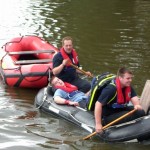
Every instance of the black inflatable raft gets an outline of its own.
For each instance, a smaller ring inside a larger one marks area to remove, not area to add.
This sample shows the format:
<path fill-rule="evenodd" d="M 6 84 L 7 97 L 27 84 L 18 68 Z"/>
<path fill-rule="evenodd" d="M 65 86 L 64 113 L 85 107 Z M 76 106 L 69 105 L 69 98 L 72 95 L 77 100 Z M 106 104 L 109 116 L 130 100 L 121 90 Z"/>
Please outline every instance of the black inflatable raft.
<path fill-rule="evenodd" d="M 95 121 L 94 117 L 93 112 L 91 112 L 79 107 L 76 107 L 64 105 L 60 105 L 56 104 L 53 100 L 51 91 L 49 88 L 45 87 L 38 92 L 35 98 L 35 103 L 36 107 L 47 113 L 61 117 L 77 125 L 91 133 L 95 131 Z M 142 117 L 132 121 L 125 123 L 117 125 L 112 126 L 106 129 L 105 130 L 103 133 L 98 135 L 101 141 L 102 140 L 108 142 L 124 142 L 133 140 L 136 141 L 141 141 L 150 139 L 150 115 L 147 116 L 143 117 Z"/>

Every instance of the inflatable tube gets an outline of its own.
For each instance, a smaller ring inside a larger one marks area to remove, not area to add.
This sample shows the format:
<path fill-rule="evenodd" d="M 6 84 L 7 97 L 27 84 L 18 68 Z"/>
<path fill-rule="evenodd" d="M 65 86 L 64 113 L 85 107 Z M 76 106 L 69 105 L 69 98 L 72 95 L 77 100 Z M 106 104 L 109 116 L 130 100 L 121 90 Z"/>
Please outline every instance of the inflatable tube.
<path fill-rule="evenodd" d="M 52 115 L 58 116 L 63 118 L 79 126 L 84 129 L 90 133 L 94 132 L 95 130 L 95 121 L 93 112 L 89 111 L 86 110 L 79 107 L 76 107 L 64 105 L 58 105 L 53 101 L 51 89 L 47 87 L 45 87 L 38 92 L 35 98 L 35 103 L 36 107 L 37 107 L 43 111 Z M 124 142 L 134 140 L 142 141 L 145 140 L 150 139 L 150 116 L 148 115 L 149 116 L 142 117 L 132 121 L 125 123 L 117 125 L 112 126 L 106 129 L 105 130 L 103 133 L 98 135 L 101 141 L 112 142 Z"/>
<path fill-rule="evenodd" d="M 58 51 L 58 49 L 53 46 L 42 39 L 36 36 L 21 36 L 23 37 L 18 37 L 14 38 L 5 44 L 0 51 L 0 71 L 3 79 L 6 84 L 10 86 L 19 87 L 37 88 L 41 88 L 47 85 L 49 72 L 51 71 L 52 65 L 52 60 L 54 56 Z"/>

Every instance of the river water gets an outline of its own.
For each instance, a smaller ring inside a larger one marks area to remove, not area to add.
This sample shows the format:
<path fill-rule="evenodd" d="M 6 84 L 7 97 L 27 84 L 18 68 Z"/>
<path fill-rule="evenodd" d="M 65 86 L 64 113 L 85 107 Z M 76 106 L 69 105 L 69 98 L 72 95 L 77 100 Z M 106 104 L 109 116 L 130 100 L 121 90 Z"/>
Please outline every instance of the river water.
<path fill-rule="evenodd" d="M 0 44 L 1 46 L 11 38 L 21 35 L 36 35 L 43 38 L 55 46 L 59 48 L 61 47 L 61 39 L 65 36 L 72 36 L 74 40 L 74 46 L 79 55 L 79 58 L 84 70 L 89 70 L 95 75 L 107 71 L 115 73 L 120 66 L 126 66 L 132 69 L 135 75 L 133 83 L 138 95 L 141 95 L 145 82 L 149 79 L 150 73 L 149 67 L 150 65 L 150 27 L 150 1 L 146 0 L 127 0 L 123 1 L 117 0 L 92 0 L 25 0 L 0 0 Z M 52 149 L 76 150 L 80 149 L 93 150 L 101 149 L 106 150 L 121 149 L 125 150 L 128 149 L 139 149 L 148 150 L 149 142 L 141 143 L 118 143 L 114 144 L 101 142 L 96 138 L 93 138 L 86 141 L 79 140 L 84 137 L 89 133 L 59 118 L 45 114 L 37 110 L 34 106 L 34 98 L 39 89 L 31 89 L 15 88 L 6 86 L 0 78 L 0 149 L 7 149 L 12 150 L 16 149 L 23 150 L 29 149 L 33 150 Z"/>

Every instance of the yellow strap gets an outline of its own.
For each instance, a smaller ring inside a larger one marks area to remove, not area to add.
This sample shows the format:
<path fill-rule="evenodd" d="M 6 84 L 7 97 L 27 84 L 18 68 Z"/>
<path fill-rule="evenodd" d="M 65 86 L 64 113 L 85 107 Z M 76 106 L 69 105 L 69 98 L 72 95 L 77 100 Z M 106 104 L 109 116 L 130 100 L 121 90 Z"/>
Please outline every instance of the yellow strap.
<path fill-rule="evenodd" d="M 89 106 L 88 105 L 88 110 L 92 110 L 91 109 L 93 102 L 95 94 L 96 91 L 99 85 L 100 85 L 105 81 L 109 79 L 112 79 L 116 77 L 115 75 L 111 76 L 113 75 L 110 76 L 109 74 L 109 76 L 101 81 L 94 89 L 91 96 Z M 113 96 L 113 98 L 114 98 L 114 97 Z M 96 101 L 97 101 L 97 100 L 96 99 Z"/>
<path fill-rule="evenodd" d="M 108 104 L 113 101 L 117 94 L 117 90 L 115 94 L 113 97 L 107 104 Z M 114 83 L 110 83 L 111 85 L 116 86 Z"/>

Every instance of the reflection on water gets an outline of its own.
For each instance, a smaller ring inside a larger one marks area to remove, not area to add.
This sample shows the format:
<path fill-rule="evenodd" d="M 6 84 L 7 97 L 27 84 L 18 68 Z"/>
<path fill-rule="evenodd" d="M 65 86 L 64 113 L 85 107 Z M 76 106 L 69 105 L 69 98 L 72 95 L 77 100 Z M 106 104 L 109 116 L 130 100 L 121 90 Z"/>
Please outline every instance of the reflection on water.
<path fill-rule="evenodd" d="M 107 71 L 114 72 L 115 74 L 119 66 L 125 65 L 131 68 L 135 72 L 134 84 L 139 96 L 141 93 L 144 85 L 147 79 L 149 79 L 150 73 L 149 67 L 150 61 L 149 57 L 150 53 L 150 36 L 149 31 L 150 19 L 150 1 L 146 0 L 128 0 L 124 1 L 114 0 L 97 0 L 93 1 L 89 0 L 38 0 L 34 1 L 28 0 L 0 0 L 0 44 L 1 46 L 11 38 L 13 38 L 19 35 L 37 35 L 52 43 L 55 47 L 61 47 L 61 39 L 65 36 L 69 35 L 73 37 L 74 41 L 74 48 L 78 51 L 80 62 L 83 66 L 84 70 L 90 70 L 95 75 Z M 86 141 L 79 140 L 88 133 L 75 126 L 53 116 L 47 115 L 38 111 L 34 106 L 34 98 L 38 90 L 34 89 L 23 89 L 7 87 L 8 86 L 3 85 L 1 78 L 0 87 L 0 149 L 45 149 L 88 149 L 95 150 L 100 148 L 104 150 L 109 149 L 148 149 L 146 145 L 149 145 L 149 141 L 145 144 L 131 143 L 125 144 L 115 144 L 101 143 L 96 137 Z"/>

